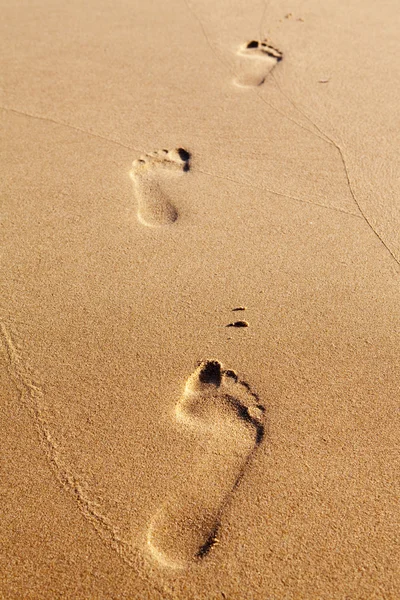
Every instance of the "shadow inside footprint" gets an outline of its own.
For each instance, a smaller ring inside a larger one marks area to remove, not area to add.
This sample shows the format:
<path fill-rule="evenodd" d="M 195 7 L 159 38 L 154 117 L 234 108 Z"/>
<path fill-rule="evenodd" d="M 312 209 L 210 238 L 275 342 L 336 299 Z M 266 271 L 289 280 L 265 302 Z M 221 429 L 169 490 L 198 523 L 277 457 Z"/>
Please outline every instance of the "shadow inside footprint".
<path fill-rule="evenodd" d="M 162 565 L 175 568 L 182 568 L 196 560 L 204 558 L 215 543 L 222 515 L 234 491 L 239 484 L 253 455 L 264 437 L 264 409 L 248 384 L 240 381 L 233 370 L 224 370 L 220 362 L 215 360 L 209 360 L 202 363 L 187 380 L 183 394 L 175 408 L 176 420 L 184 427 L 195 433 L 199 442 L 199 451 L 188 468 L 186 478 L 178 483 L 173 497 L 167 500 L 153 519 L 148 530 L 148 545 L 152 554 Z"/>

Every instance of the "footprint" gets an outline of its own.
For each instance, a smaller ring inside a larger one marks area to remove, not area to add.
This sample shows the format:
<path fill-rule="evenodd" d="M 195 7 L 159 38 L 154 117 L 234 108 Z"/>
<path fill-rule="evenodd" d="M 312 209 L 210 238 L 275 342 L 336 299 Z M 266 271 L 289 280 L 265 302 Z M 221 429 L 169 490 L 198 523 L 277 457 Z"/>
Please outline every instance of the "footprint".
<path fill-rule="evenodd" d="M 133 162 L 130 175 L 134 185 L 138 208 L 138 218 L 141 223 L 147 226 L 155 227 L 173 224 L 178 219 L 178 212 L 163 190 L 163 180 L 170 175 L 183 173 L 189 170 L 189 164 L 190 154 L 182 148 L 171 150 L 162 150 L 143 155 Z"/>
<path fill-rule="evenodd" d="M 263 41 L 251 41 L 241 47 L 237 53 L 238 57 L 236 70 L 238 76 L 235 82 L 238 85 L 243 87 L 258 86 L 264 82 L 268 74 L 283 57 L 282 53 L 271 45 L 265 40 Z"/>
<path fill-rule="evenodd" d="M 196 455 L 187 467 L 186 477 L 177 483 L 170 497 L 155 516 L 150 524 L 147 540 L 151 553 L 162 565 L 174 568 L 182 568 L 197 560 L 201 560 L 217 541 L 217 535 L 222 515 L 241 480 L 252 457 L 264 437 L 264 409 L 248 384 L 239 380 L 234 371 L 224 370 L 218 361 L 210 360 L 202 363 L 188 379 L 182 396 L 175 407 L 175 415 L 179 424 L 194 435 L 197 448 Z"/>

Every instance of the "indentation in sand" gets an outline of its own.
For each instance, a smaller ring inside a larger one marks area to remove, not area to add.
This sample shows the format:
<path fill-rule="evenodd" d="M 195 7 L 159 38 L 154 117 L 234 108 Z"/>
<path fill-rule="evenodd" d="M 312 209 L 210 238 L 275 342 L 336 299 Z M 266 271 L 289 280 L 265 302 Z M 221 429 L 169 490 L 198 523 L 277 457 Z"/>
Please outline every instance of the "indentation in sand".
<path fill-rule="evenodd" d="M 178 217 L 178 211 L 163 189 L 163 180 L 171 174 L 179 174 L 189 170 L 189 164 L 190 154 L 182 148 L 170 150 L 165 149 L 143 155 L 133 162 L 130 172 L 130 176 L 134 184 L 139 221 L 146 226 L 157 227 L 174 223 Z"/>
<path fill-rule="evenodd" d="M 248 321 L 240 320 L 228 324 L 226 327 L 245 328 L 247 328 L 249 325 Z"/>
<path fill-rule="evenodd" d="M 237 54 L 238 58 L 236 67 L 237 77 L 235 81 L 236 84 L 243 87 L 252 87 L 261 85 L 265 80 L 268 74 L 283 57 L 282 53 L 270 44 L 267 40 L 259 41 L 253 40 L 243 45 L 239 50 Z"/>
<path fill-rule="evenodd" d="M 233 493 L 241 480 L 252 457 L 264 437 L 264 408 L 247 383 L 240 381 L 234 371 L 223 369 L 219 361 L 209 360 L 202 363 L 187 380 L 183 394 L 175 408 L 175 415 L 179 424 L 196 435 L 198 446 L 197 454 L 187 468 L 187 479 L 178 482 L 173 494 L 155 515 L 149 527 L 147 541 L 152 555 L 160 564 L 173 568 L 182 568 L 206 556 L 216 542 L 222 515 Z"/>

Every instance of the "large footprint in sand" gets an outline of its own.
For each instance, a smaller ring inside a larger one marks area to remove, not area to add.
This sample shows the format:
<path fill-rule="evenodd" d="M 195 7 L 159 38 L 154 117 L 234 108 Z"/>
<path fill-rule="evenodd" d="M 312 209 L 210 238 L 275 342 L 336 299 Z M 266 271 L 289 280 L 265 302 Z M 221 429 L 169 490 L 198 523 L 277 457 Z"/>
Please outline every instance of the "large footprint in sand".
<path fill-rule="evenodd" d="M 237 77 L 235 81 L 236 84 L 243 87 L 252 87 L 261 85 L 265 80 L 267 76 L 270 72 L 283 57 L 282 53 L 271 45 L 268 41 L 257 41 L 253 40 L 242 46 L 237 53 L 237 60 L 236 67 Z"/>
<path fill-rule="evenodd" d="M 190 154 L 182 148 L 170 150 L 162 150 L 143 155 L 133 162 L 130 174 L 135 190 L 139 221 L 146 226 L 157 227 L 174 223 L 178 217 L 177 210 L 163 189 L 163 183 L 167 177 L 189 171 L 189 164 Z"/>
<path fill-rule="evenodd" d="M 148 545 L 153 556 L 164 566 L 175 568 L 183 568 L 191 563 L 204 557 L 215 543 L 221 517 L 233 493 L 244 474 L 247 466 L 262 440 L 264 433 L 264 409 L 246 382 L 241 382 L 232 370 L 224 370 L 218 361 L 207 361 L 200 364 L 187 381 L 183 395 L 176 406 L 175 415 L 181 427 L 195 433 L 198 450 L 187 470 L 187 476 L 184 481 L 179 481 L 172 495 L 153 518 L 148 531 Z"/>

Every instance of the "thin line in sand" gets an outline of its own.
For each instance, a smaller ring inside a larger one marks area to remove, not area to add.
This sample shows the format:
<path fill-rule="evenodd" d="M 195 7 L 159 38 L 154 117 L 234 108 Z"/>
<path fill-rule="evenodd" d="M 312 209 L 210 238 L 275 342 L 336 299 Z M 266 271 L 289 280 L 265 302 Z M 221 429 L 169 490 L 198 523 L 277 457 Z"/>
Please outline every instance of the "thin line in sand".
<path fill-rule="evenodd" d="M 352 199 L 367 225 L 395 262 L 400 268 L 400 261 L 385 242 L 383 238 L 374 227 L 362 208 L 352 186 L 349 171 L 344 156 L 344 152 L 340 145 L 336 142 L 319 127 L 307 114 L 303 112 L 289 96 L 288 94 L 284 93 L 282 89 L 277 82 L 271 70 L 266 78 L 272 77 L 276 84 L 279 91 L 306 120 L 316 129 L 318 133 L 309 129 L 294 119 L 287 115 L 265 99 L 257 90 L 257 88 L 252 87 L 251 90 L 257 97 L 261 101 L 286 119 L 320 139 L 337 150 L 344 173 L 345 179 Z M 220 57 L 211 43 L 208 37 L 203 24 L 188 0 L 182 0 L 199 25 L 206 41 L 215 58 L 227 69 L 229 73 L 237 76 L 227 62 Z M 265 8 L 263 15 L 263 19 L 266 12 Z"/>
<path fill-rule="evenodd" d="M 54 439 L 44 413 L 43 401 L 44 393 L 43 387 L 35 382 L 15 345 L 9 326 L 3 319 L 0 323 L 0 341 L 7 359 L 9 373 L 20 394 L 20 401 L 28 411 L 36 427 L 45 456 L 60 486 L 73 496 L 82 515 L 91 523 L 106 545 L 117 553 L 123 562 L 136 570 L 143 567 L 144 561 L 139 559 L 139 554 L 126 542 L 122 539 L 112 524 L 98 509 L 97 504 L 89 499 L 84 491 L 82 482 L 77 480 L 63 460 L 57 443 Z M 164 594 L 165 590 L 157 590 Z"/>

